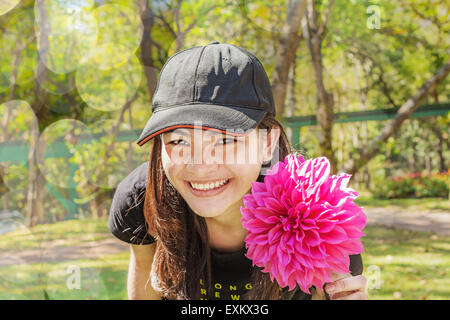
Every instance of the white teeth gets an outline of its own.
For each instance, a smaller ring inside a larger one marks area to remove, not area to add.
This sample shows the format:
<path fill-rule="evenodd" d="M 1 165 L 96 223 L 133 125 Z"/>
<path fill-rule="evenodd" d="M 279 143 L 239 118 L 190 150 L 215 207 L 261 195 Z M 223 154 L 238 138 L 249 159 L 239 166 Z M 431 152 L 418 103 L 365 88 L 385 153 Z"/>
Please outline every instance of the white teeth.
<path fill-rule="evenodd" d="M 190 182 L 191 186 L 195 189 L 202 190 L 208 190 L 220 187 L 228 182 L 228 179 L 224 180 L 208 183 L 210 184 L 198 184 Z"/>

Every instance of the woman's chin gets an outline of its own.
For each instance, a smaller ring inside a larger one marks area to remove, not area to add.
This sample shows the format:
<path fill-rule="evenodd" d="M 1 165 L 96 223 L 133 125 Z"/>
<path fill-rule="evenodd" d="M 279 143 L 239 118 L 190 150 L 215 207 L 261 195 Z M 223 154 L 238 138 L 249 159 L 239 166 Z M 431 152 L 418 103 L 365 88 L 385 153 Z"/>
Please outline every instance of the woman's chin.
<path fill-rule="evenodd" d="M 199 206 L 198 204 L 192 205 L 188 204 L 189 206 L 194 213 L 204 218 L 213 218 L 219 216 L 223 212 L 227 209 L 226 208 L 222 208 L 224 209 L 222 210 L 216 206 Z"/>

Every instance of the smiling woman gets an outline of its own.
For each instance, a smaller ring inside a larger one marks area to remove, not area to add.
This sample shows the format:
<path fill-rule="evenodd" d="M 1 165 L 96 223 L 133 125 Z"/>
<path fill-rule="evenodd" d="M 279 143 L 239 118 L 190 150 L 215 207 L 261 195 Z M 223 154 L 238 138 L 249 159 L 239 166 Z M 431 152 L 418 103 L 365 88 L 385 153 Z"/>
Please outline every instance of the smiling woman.
<path fill-rule="evenodd" d="M 184 135 L 169 132 L 154 139 L 149 164 L 149 178 L 147 184 L 144 211 L 150 229 L 157 231 L 156 252 L 152 272 L 154 288 L 170 299 L 182 298 L 183 289 L 187 291 L 191 299 L 207 298 L 212 299 L 250 298 L 252 294 L 268 294 L 266 288 L 271 286 L 273 297 L 278 295 L 279 287 L 257 269 L 252 268 L 251 263 L 245 256 L 244 240 L 247 232 L 242 226 L 240 208 L 243 204 L 243 196 L 250 191 L 251 183 L 264 178 L 260 173 L 264 163 L 269 164 L 273 153 L 287 154 L 291 151 L 285 134 L 281 126 L 271 115 L 267 115 L 260 123 L 258 128 L 254 129 L 245 137 L 229 137 L 206 130 L 201 134 L 193 129 L 184 129 Z M 237 155 L 241 152 L 258 150 L 252 142 L 260 129 L 267 134 L 266 145 L 260 149 L 259 156 L 260 161 L 253 163 L 236 163 L 236 161 L 213 161 L 220 159 L 215 152 L 223 152 Z M 174 162 L 174 152 L 176 148 L 183 149 L 175 154 L 183 153 L 184 162 Z M 200 156 L 200 161 L 196 164 L 193 157 L 196 151 Z M 250 286 L 246 284 L 261 282 L 260 286 Z M 174 290 L 175 281 L 179 282 L 180 288 Z M 243 147 L 236 147 L 241 143 Z"/>
<path fill-rule="evenodd" d="M 149 162 L 135 170 L 118 186 L 110 212 L 109 225 L 112 233 L 122 240 L 133 244 L 134 259 L 129 271 L 129 292 L 145 292 L 147 283 L 151 282 L 151 294 L 132 294 L 129 298 L 152 298 L 156 295 L 164 299 L 307 299 L 312 297 L 300 290 L 286 291 L 246 257 L 245 240 L 247 233 L 242 224 L 241 209 L 244 196 L 250 192 L 253 181 L 263 182 L 266 170 L 295 150 L 291 148 L 282 125 L 275 118 L 275 109 L 269 80 L 262 65 L 256 57 L 244 49 L 231 45 L 214 42 L 206 46 L 196 47 L 179 52 L 169 59 L 162 70 L 152 102 L 152 115 L 138 140 L 141 146 L 152 139 Z M 360 255 L 351 258 L 350 269 L 354 275 L 363 272 Z M 141 251 L 135 244 L 139 242 L 150 247 Z"/>

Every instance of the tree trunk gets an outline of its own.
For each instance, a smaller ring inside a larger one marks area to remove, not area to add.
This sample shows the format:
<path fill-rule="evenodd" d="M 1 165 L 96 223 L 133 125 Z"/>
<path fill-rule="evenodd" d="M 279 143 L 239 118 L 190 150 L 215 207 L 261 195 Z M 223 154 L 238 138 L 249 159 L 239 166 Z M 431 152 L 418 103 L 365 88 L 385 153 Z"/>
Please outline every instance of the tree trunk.
<path fill-rule="evenodd" d="M 367 106 L 369 86 L 369 75 L 366 68 L 364 66 L 364 60 L 355 59 L 355 80 L 360 100 L 359 110 L 363 111 L 367 111 Z M 360 145 L 359 140 L 362 144 L 366 145 L 368 141 L 368 133 L 367 122 L 363 121 L 357 127 L 357 131 L 359 134 L 357 136 L 358 145 L 353 149 L 359 148 Z M 370 190 L 370 173 L 366 165 L 361 175 L 361 182 L 363 182 L 366 190 Z M 361 85 L 361 79 L 360 74 L 362 73 L 364 75 L 363 79 L 365 84 Z"/>
<path fill-rule="evenodd" d="M 10 119 L 10 118 L 12 111 L 12 107 L 10 103 L 6 103 L 2 105 L 7 108 L 6 109 L 6 113 L 3 120 L 2 127 L 2 135 L 0 138 L 0 142 L 5 142 L 9 140 L 8 126 Z M 6 185 L 2 176 L 3 168 L 7 168 L 7 165 L 3 166 L 4 165 L 0 164 L 0 197 L 4 192 L 3 199 L 3 210 L 8 210 L 9 204 L 9 198 L 10 196 L 8 192 L 9 191 L 7 186 Z"/>
<path fill-rule="evenodd" d="M 39 11 L 40 19 L 40 25 L 39 44 L 37 62 L 37 71 L 34 88 L 35 98 L 34 102 L 31 106 L 36 115 L 39 125 L 48 113 L 47 107 L 45 102 L 47 94 L 45 90 L 43 90 L 40 84 L 45 82 L 47 76 L 48 70 L 44 61 L 48 61 L 49 42 L 48 37 L 50 34 L 50 25 L 47 18 L 47 13 L 45 7 L 45 0 L 36 0 L 36 6 Z"/>
<path fill-rule="evenodd" d="M 115 145 L 116 141 L 115 138 L 118 134 L 120 130 L 120 126 L 124 119 L 124 115 L 127 110 L 130 109 L 133 103 L 138 97 L 138 92 L 136 92 L 122 107 L 119 113 L 119 115 L 114 124 L 111 128 L 106 134 L 110 137 L 114 137 L 110 144 L 106 146 L 106 152 L 103 158 L 107 159 L 111 156 L 111 152 L 115 149 Z M 104 194 L 108 192 L 104 190 L 104 189 L 97 185 L 90 185 L 87 187 L 89 190 L 89 194 L 95 195 L 89 204 L 94 218 L 98 218 L 101 214 L 101 210 L 100 206 L 102 205 L 104 198 Z M 92 176 L 99 176 L 100 174 L 101 166 L 98 166 Z"/>
<path fill-rule="evenodd" d="M 445 158 L 443 154 L 443 141 L 442 136 L 439 131 L 437 150 L 437 151 L 439 159 L 439 172 L 447 172 L 447 167 L 445 162 Z"/>
<path fill-rule="evenodd" d="M 314 70 L 316 83 L 316 93 L 317 107 L 316 116 L 319 129 L 318 135 L 320 154 L 328 159 L 330 163 L 330 173 L 334 174 L 336 171 L 336 161 L 334 151 L 332 145 L 332 131 L 334 120 L 334 101 L 333 94 L 327 91 L 324 84 L 323 73 L 322 44 L 331 9 L 333 4 L 331 0 L 324 20 L 319 27 L 318 18 L 318 13 L 315 6 L 314 0 L 310 0 L 309 7 L 306 15 L 307 19 L 306 33 L 308 38 L 308 44 Z"/>
<path fill-rule="evenodd" d="M 410 173 L 415 172 L 415 149 L 414 145 L 411 145 L 411 149 L 413 150 L 410 157 L 408 157 L 408 163 Z"/>
<path fill-rule="evenodd" d="M 153 24 L 153 13 L 148 1 L 149 0 L 140 0 L 138 3 L 140 12 L 140 16 L 143 26 L 143 35 L 142 40 L 140 45 L 141 53 L 141 60 L 143 67 L 147 85 L 147 90 L 151 99 L 156 88 L 157 80 L 157 71 L 154 65 L 152 55 L 152 47 L 151 31 Z"/>
<path fill-rule="evenodd" d="M 300 41 L 302 36 L 299 32 L 301 29 L 301 21 L 304 16 L 307 0 L 290 0 L 288 7 L 288 14 L 282 30 L 282 34 L 277 46 L 274 71 L 272 75 L 272 88 L 276 110 L 277 118 L 282 119 L 284 110 L 285 100 L 287 92 L 287 86 L 290 68 L 293 61 Z"/>
<path fill-rule="evenodd" d="M 20 65 L 23 50 L 24 50 L 29 43 L 28 40 L 23 46 L 21 43 L 21 36 L 16 39 L 15 49 L 13 53 L 13 57 L 12 61 L 10 78 L 9 81 L 9 90 L 8 101 L 14 100 L 16 91 L 16 84 L 18 73 L 18 69 Z M 0 138 L 1 142 L 6 142 L 10 140 L 9 133 L 9 124 L 12 113 L 12 104 L 8 103 L 3 104 L 6 108 L 6 113 L 2 121 L 2 135 Z M 3 209 L 7 210 L 9 206 L 9 201 L 10 195 L 7 191 L 6 183 L 4 187 L 6 193 L 5 194 L 3 200 Z M 5 184 L 1 176 L 2 172 L 0 170 L 0 185 Z"/>
<path fill-rule="evenodd" d="M 392 162 L 390 156 L 389 150 L 387 148 L 385 151 L 385 160 L 384 165 L 385 177 L 386 177 L 390 178 L 392 174 L 391 168 L 391 164 Z M 413 155 L 415 155 L 415 152 L 413 152 Z"/>
<path fill-rule="evenodd" d="M 445 63 L 431 78 L 426 81 L 418 91 L 401 106 L 396 115 L 384 128 L 379 136 L 375 138 L 362 150 L 361 154 L 357 160 L 353 159 L 346 162 L 343 167 L 342 171 L 350 174 L 354 174 L 376 155 L 379 153 L 382 144 L 386 142 L 388 138 L 392 136 L 400 128 L 404 121 L 410 117 L 413 112 L 417 109 L 428 94 L 440 83 L 445 79 L 450 72 L 450 63 Z"/>
<path fill-rule="evenodd" d="M 128 141 L 128 152 L 126 156 L 126 159 L 128 172 L 130 172 L 134 169 L 133 166 L 133 151 L 132 146 L 134 143 L 134 141 Z M 128 110 L 128 114 L 129 120 L 128 118 L 129 125 L 129 129 L 132 130 L 133 128 L 132 113 L 132 109 L 131 106 Z"/>
<path fill-rule="evenodd" d="M 435 119 L 425 119 L 424 122 L 427 126 L 437 138 L 437 146 L 436 151 L 438 155 L 439 161 L 439 172 L 446 172 L 447 170 L 447 166 L 445 162 L 444 151 L 444 147 L 445 139 L 439 127 L 436 123 Z"/>
<path fill-rule="evenodd" d="M 430 176 L 432 172 L 432 166 L 430 153 L 426 153 L 425 158 L 425 164 L 426 170 L 428 175 Z"/>
<path fill-rule="evenodd" d="M 296 60 L 295 55 L 294 55 L 289 75 L 289 80 L 288 105 L 285 113 L 287 117 L 291 117 L 294 116 L 295 110 L 297 103 L 295 88 L 296 81 Z M 292 141 L 293 136 L 292 132 L 292 128 L 288 127 L 286 130 L 286 134 L 289 140 L 290 141 L 291 141 L 293 145 L 298 145 L 300 141 Z"/>
<path fill-rule="evenodd" d="M 44 209 L 45 185 L 46 181 L 38 167 L 38 163 L 39 155 L 43 155 L 44 144 L 38 145 L 39 131 L 37 123 L 34 121 L 31 129 L 31 138 L 28 156 L 28 170 L 29 178 L 28 185 L 27 202 L 25 224 L 27 227 L 31 227 L 44 221 Z"/>
<path fill-rule="evenodd" d="M 32 135 L 28 157 L 29 178 L 27 198 L 26 221 L 26 226 L 33 226 L 43 221 L 44 213 L 44 207 L 45 185 L 46 181 L 38 167 L 38 152 L 43 156 L 42 150 L 38 150 L 39 126 L 43 121 L 47 113 L 47 108 L 45 102 L 46 96 L 46 92 L 41 88 L 40 83 L 44 83 L 44 80 L 47 76 L 47 70 L 44 63 L 48 58 L 49 43 L 48 38 L 50 31 L 50 26 L 47 18 L 47 14 L 43 0 L 36 0 L 36 4 L 41 20 L 38 58 L 37 65 L 37 73 L 34 85 L 34 92 L 35 94 L 34 101 L 31 105 L 37 119 L 37 124 L 33 126 L 31 134 Z"/>
<path fill-rule="evenodd" d="M 423 167 L 419 165 L 419 159 L 418 154 L 417 143 L 413 143 L 413 154 L 412 152 L 413 158 L 413 169 L 412 173 L 417 173 L 420 171 L 421 173 Z"/>

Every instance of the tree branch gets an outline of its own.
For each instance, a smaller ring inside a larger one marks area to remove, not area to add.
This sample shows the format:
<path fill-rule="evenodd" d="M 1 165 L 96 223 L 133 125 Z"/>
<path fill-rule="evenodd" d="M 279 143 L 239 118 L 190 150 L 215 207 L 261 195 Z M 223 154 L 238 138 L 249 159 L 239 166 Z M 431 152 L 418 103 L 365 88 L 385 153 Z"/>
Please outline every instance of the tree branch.
<path fill-rule="evenodd" d="M 289 70 L 296 52 L 302 36 L 299 32 L 301 28 L 301 23 L 306 11 L 306 0 L 292 0 L 289 2 L 288 15 L 282 29 L 282 33 L 277 47 L 275 68 L 272 77 L 272 87 L 277 116 L 281 118 L 283 114 L 284 107 L 287 90 L 287 86 Z"/>
<path fill-rule="evenodd" d="M 369 60 L 371 65 L 370 70 L 371 75 L 375 69 L 375 67 L 379 69 L 379 74 L 377 75 L 378 81 L 374 84 L 379 84 L 382 92 L 393 106 L 397 108 L 400 107 L 395 102 L 391 95 L 389 87 L 383 76 L 385 72 L 381 64 L 368 54 L 362 51 L 361 48 L 357 48 L 360 50 L 355 50 L 351 48 L 350 47 L 349 51 L 356 56 Z"/>
<path fill-rule="evenodd" d="M 174 39 L 176 39 L 177 35 L 176 33 L 167 21 L 160 15 L 155 15 L 155 18 L 158 18 L 164 25 L 171 34 Z"/>
<path fill-rule="evenodd" d="M 181 7 L 183 0 L 176 0 L 177 4 L 175 10 L 174 16 L 175 18 L 175 22 L 177 29 L 177 33 L 181 32 L 180 21 L 180 13 Z"/>
<path fill-rule="evenodd" d="M 330 2 L 327 8 L 324 20 L 321 25 L 318 31 L 319 35 L 323 38 L 324 34 L 326 30 L 327 24 L 328 24 L 331 12 L 334 2 L 334 0 L 330 0 Z"/>
<path fill-rule="evenodd" d="M 432 90 L 447 77 L 450 72 L 450 63 L 447 62 L 429 79 L 418 89 L 416 93 L 403 104 L 398 111 L 395 117 L 385 126 L 380 135 L 375 138 L 363 149 L 358 161 L 350 160 L 345 163 L 342 171 L 350 174 L 354 174 L 359 169 L 365 165 L 372 158 L 379 153 L 381 145 L 387 141 L 387 139 L 395 134 L 401 126 L 404 121 L 409 118 L 414 111 L 419 107 L 421 103 Z"/>

